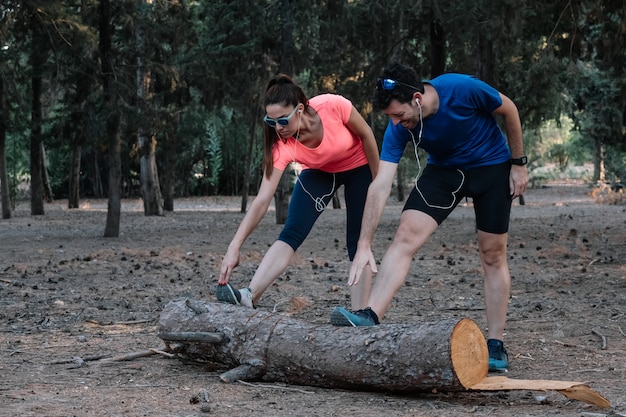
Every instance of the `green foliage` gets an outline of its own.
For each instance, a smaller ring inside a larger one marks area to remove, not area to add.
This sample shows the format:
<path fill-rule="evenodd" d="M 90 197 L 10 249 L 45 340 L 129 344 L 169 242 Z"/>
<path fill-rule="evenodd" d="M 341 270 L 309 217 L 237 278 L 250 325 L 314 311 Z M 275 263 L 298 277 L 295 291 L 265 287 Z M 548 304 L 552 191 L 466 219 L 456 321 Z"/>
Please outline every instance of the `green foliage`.
<path fill-rule="evenodd" d="M 445 70 L 479 75 L 515 101 L 522 117 L 526 149 L 533 167 L 555 163 L 563 170 L 592 161 L 595 141 L 601 141 L 610 151 L 605 164 L 611 175 L 622 178 L 626 92 L 624 68 L 626 11 L 620 2 L 519 1 L 453 0 L 415 2 L 407 0 L 357 1 L 327 0 L 319 2 L 262 0 L 168 1 L 113 1 L 113 64 L 121 121 L 123 178 L 133 184 L 138 167 L 131 151 L 138 125 L 154 131 L 158 139 L 157 156 L 160 175 L 174 178 L 177 196 L 213 193 L 238 194 L 246 177 L 252 175 L 254 188 L 260 175 L 262 121 L 261 99 L 268 79 L 278 71 L 292 74 L 310 97 L 326 91 L 346 95 L 372 124 L 377 138 L 381 140 L 388 118 L 372 111 L 370 100 L 378 72 L 393 59 L 412 65 L 424 79 L 432 77 L 442 62 Z M 102 91 L 98 45 L 98 4 L 97 0 L 42 2 L 37 9 L 23 7 L 30 2 L 3 2 L 0 11 L 0 74 L 11 87 L 9 140 L 7 146 L 8 165 L 17 177 L 27 172 L 29 154 L 27 141 L 30 116 L 29 19 L 35 15 L 47 34 L 47 57 L 42 66 L 44 111 L 43 133 L 55 194 L 64 196 L 72 146 L 82 146 L 84 184 L 107 182 L 107 156 Z M 138 67 L 150 75 L 146 97 L 137 97 L 136 79 Z M 414 153 L 409 148 L 403 162 L 407 180 L 416 174 Z M 98 193 L 85 185 L 83 195 Z M 138 43 L 137 32 L 143 33 L 144 44 Z M 254 141 L 253 154 L 249 156 L 250 141 Z"/>
<path fill-rule="evenodd" d="M 210 174 L 207 179 L 208 183 L 213 189 L 215 195 L 218 195 L 219 176 L 223 169 L 222 165 L 223 165 L 221 137 L 217 130 L 215 121 L 207 121 L 205 124 L 206 136 L 207 144 L 205 149 L 207 156 L 207 163 L 210 168 L 209 172 Z"/>

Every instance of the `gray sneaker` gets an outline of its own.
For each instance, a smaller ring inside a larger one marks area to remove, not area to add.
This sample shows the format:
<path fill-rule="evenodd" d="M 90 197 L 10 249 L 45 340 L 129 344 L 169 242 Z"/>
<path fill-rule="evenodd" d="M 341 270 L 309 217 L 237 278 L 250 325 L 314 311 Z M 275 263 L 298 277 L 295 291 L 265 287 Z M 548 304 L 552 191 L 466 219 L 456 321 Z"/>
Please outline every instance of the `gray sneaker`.
<path fill-rule="evenodd" d="M 228 283 L 224 284 L 218 284 L 216 291 L 216 297 L 219 302 L 232 304 L 235 305 L 242 305 L 250 308 L 254 308 L 251 292 L 249 288 L 238 290 Z"/>

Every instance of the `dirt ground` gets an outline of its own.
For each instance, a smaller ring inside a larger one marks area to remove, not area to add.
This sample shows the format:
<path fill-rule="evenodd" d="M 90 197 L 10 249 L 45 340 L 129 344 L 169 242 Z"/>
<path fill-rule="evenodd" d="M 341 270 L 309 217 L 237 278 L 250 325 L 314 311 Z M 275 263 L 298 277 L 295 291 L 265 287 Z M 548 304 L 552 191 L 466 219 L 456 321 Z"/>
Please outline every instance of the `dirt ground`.
<path fill-rule="evenodd" d="M 46 205 L 45 216 L 30 216 L 28 201 L 19 206 L 12 219 L 0 221 L 0 416 L 360 416 L 625 416 L 626 408 L 626 206 L 595 204 L 586 185 L 553 184 L 526 192 L 526 206 L 513 206 L 509 245 L 512 287 L 506 336 L 512 370 L 506 376 L 518 379 L 549 379 L 585 382 L 612 402 L 609 410 L 570 400 L 556 392 L 529 391 L 395 394 L 336 390 L 280 384 L 219 382 L 220 369 L 212 371 L 158 354 L 125 361 L 107 359 L 153 348 L 163 350 L 164 344 L 157 336 L 160 311 L 170 301 L 185 298 L 213 301 L 220 260 L 241 218 L 239 199 L 218 197 L 177 201 L 175 211 L 163 217 L 144 217 L 140 201 L 124 201 L 120 238 L 103 238 L 107 201 L 84 201 L 81 209 L 68 211 L 65 200 Z M 435 321 L 446 317 L 469 317 L 485 329 L 482 281 L 471 203 L 459 206 L 416 257 L 405 285 L 395 298 L 383 322 L 394 323 Z M 268 290 L 257 308 L 284 313 L 292 297 L 306 296 L 312 304 L 293 315 L 304 320 L 326 324 L 333 306 L 350 306 L 345 282 L 349 266 L 344 246 L 344 210 L 328 208 L 284 275 Z M 271 211 L 243 248 L 241 263 L 232 282 L 236 285 L 246 285 L 260 259 L 280 230 Z M 390 199 L 375 240 L 375 254 L 379 260 L 393 236 L 401 207 L 399 202 Z"/>

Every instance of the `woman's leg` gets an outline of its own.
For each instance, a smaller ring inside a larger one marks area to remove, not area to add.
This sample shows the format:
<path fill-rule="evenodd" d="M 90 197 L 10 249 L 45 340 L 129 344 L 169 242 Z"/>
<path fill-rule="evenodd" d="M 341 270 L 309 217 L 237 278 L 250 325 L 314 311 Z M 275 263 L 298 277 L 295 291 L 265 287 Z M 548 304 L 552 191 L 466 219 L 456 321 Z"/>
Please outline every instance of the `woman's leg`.
<path fill-rule="evenodd" d="M 368 188 L 372 180 L 371 171 L 368 165 L 363 166 L 337 175 L 340 176 L 340 182 L 345 186 L 346 220 L 346 237 L 349 259 L 352 261 L 356 252 L 358 239 L 360 234 L 362 219 Z M 370 295 L 372 279 L 372 274 L 370 268 L 365 268 L 358 284 L 354 285 L 350 287 L 351 299 L 351 306 L 352 310 L 359 310 L 366 307 Z"/>
<path fill-rule="evenodd" d="M 249 285 L 252 294 L 253 302 L 257 302 L 268 287 L 285 271 L 289 264 L 292 256 L 308 235 L 315 222 L 332 197 L 330 192 L 333 188 L 334 180 L 333 174 L 310 169 L 302 172 L 294 186 L 289 206 L 287 221 L 277 240 L 267 252 L 256 271 Z"/>

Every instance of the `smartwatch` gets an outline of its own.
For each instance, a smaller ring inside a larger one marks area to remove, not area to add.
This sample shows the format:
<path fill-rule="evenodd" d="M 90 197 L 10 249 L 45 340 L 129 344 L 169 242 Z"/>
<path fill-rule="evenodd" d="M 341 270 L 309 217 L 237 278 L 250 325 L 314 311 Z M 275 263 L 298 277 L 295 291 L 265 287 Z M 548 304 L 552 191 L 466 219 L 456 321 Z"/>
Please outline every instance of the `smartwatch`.
<path fill-rule="evenodd" d="M 527 161 L 527 156 L 523 155 L 525 156 L 523 156 L 519 158 L 514 158 L 510 159 L 510 161 L 512 164 L 522 166 L 527 164 L 528 160 Z"/>

